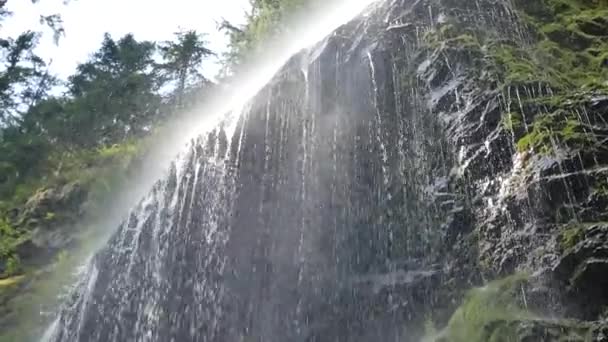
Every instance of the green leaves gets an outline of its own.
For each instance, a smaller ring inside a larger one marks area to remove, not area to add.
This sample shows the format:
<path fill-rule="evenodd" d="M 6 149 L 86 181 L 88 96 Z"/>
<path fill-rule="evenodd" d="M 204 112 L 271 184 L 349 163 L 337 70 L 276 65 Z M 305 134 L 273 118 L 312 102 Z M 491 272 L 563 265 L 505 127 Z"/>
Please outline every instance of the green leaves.
<path fill-rule="evenodd" d="M 27 108 L 31 104 L 39 100 L 49 87 L 55 80 L 45 72 L 46 65 L 42 59 L 36 55 L 33 51 L 37 44 L 39 35 L 32 31 L 27 31 L 15 38 L 6 38 L 0 40 L 0 51 L 4 57 L 0 62 L 0 124 L 13 120 L 22 111 L 23 107 Z"/>
<path fill-rule="evenodd" d="M 130 134 L 138 134 L 152 119 L 162 99 L 157 92 L 159 86 L 154 71 L 154 62 L 152 57 L 155 50 L 155 44 L 147 41 L 137 41 L 130 33 L 117 41 L 106 35 L 100 48 L 88 62 L 79 65 L 76 74 L 69 78 L 69 87 L 72 98 L 64 109 L 72 131 L 64 137 L 72 139 L 71 143 L 89 146 L 96 146 L 100 144 L 109 144 L 126 139 Z"/>

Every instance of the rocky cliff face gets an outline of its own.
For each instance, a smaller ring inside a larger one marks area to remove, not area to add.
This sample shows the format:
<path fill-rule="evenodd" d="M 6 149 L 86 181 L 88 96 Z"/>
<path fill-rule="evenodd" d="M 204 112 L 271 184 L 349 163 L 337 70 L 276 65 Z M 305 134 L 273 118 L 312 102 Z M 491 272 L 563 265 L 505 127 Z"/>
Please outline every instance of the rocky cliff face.
<path fill-rule="evenodd" d="M 606 4 L 598 1 L 479 1 L 471 2 L 447 1 L 415 1 L 389 28 L 399 41 L 410 42 L 409 60 L 399 74 L 410 80 L 411 91 L 427 105 L 417 115 L 426 115 L 440 128 L 435 141 L 445 140 L 440 150 L 446 155 L 443 165 L 448 171 L 435 170 L 431 173 L 440 187 L 435 189 L 432 201 L 439 207 L 448 207 L 447 220 L 439 229 L 444 238 L 440 244 L 448 253 L 437 255 L 436 262 L 444 265 L 444 282 L 458 284 L 448 295 L 458 293 L 463 281 L 474 283 L 499 278 L 518 272 L 528 272 L 531 276 L 526 304 L 548 316 L 566 316 L 592 320 L 602 319 L 607 302 L 602 269 L 605 262 L 603 235 L 606 210 L 606 194 L 603 188 L 606 181 L 606 116 L 608 112 L 606 42 Z M 392 46 L 384 49 L 394 63 L 400 55 Z M 438 302 L 445 303 L 445 298 L 438 297 Z"/>
<path fill-rule="evenodd" d="M 344 26 L 315 47 L 294 57 L 239 116 L 235 131 L 220 128 L 194 142 L 168 175 L 131 215 L 105 249 L 98 254 L 86 278 L 49 333 L 51 341 L 122 341 L 132 339 L 195 341 L 417 341 L 424 337 L 439 341 L 543 341 L 605 339 L 607 248 L 608 156 L 605 143 L 608 136 L 608 7 L 600 0 L 476 0 L 395 0 L 378 3 L 370 13 Z"/>

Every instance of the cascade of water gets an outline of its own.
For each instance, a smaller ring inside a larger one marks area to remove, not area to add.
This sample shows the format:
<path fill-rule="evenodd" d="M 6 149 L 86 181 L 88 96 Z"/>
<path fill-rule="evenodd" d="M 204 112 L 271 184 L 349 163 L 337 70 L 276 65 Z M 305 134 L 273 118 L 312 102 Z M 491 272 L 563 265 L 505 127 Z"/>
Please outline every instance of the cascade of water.
<path fill-rule="evenodd" d="M 256 94 L 292 55 L 322 38 L 342 23 L 337 19 L 348 20 L 373 1 L 362 0 L 341 3 L 322 16 L 313 28 L 300 31 L 298 40 L 277 51 L 272 64 L 266 63 L 245 77 L 232 99 L 221 96 L 222 105 L 210 103 L 206 108 L 218 114 L 227 112 L 231 115 L 210 117 L 190 130 L 180 132 L 182 139 L 218 127 L 190 143 L 187 152 L 180 154 L 166 177 L 154 185 L 152 192 L 132 211 L 105 248 L 95 256 L 88 272 L 44 337 L 44 341 L 121 341 L 130 339 L 152 341 L 175 339 L 196 341 L 221 339 L 232 340 L 245 334 L 268 336 L 266 340 L 277 339 L 280 334 L 262 320 L 254 332 L 252 327 L 243 327 L 241 316 L 244 312 L 254 315 L 262 310 L 249 303 L 235 312 L 223 300 L 228 290 L 248 301 L 254 293 L 237 291 L 246 283 L 239 279 L 249 273 L 253 280 L 270 258 L 270 230 L 261 226 L 286 218 L 269 205 L 270 197 L 283 184 L 291 188 L 289 172 L 283 176 L 272 173 L 280 166 L 278 158 L 289 158 L 287 149 L 294 127 L 288 123 L 290 116 L 301 117 L 302 104 L 285 102 L 279 105 L 274 97 L 281 97 L 281 90 L 263 90 L 258 97 L 266 97 L 263 121 L 248 112 L 257 112 L 256 100 L 246 104 L 246 100 Z M 315 133 L 315 115 L 300 125 L 301 135 L 300 184 L 295 188 L 300 203 L 312 202 L 307 194 L 310 189 L 313 146 L 309 141 Z M 307 212 L 299 215 L 299 240 L 295 259 L 299 285 L 304 286 L 304 274 L 314 241 L 307 241 L 306 231 L 310 224 Z M 232 230 L 239 230 L 243 224 L 260 225 L 260 234 L 245 233 L 250 239 L 238 237 L 229 239 Z M 256 207 L 253 221 L 230 219 L 250 209 L 240 210 L 241 201 Z M 252 144 L 250 135 L 257 136 L 251 127 L 258 127 L 263 140 Z M 278 132 L 273 124 L 285 120 Z M 286 91 L 286 100 L 294 96 L 294 91 Z M 317 105 L 310 99 L 312 111 L 318 111 Z M 225 264 L 230 264 L 229 274 L 224 274 Z M 280 117 L 276 109 L 285 111 Z M 298 307 L 304 306 L 300 297 Z M 294 316 L 294 323 L 302 320 Z M 89 305 L 92 300 L 100 305 Z M 225 325 L 233 321 L 234 327 Z"/>

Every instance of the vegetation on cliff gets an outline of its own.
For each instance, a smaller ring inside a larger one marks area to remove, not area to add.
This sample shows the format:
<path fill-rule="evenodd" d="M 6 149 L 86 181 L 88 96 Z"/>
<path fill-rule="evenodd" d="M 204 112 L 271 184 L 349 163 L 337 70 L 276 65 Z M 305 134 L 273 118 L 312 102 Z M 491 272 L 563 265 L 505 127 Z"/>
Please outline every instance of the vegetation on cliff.
<path fill-rule="evenodd" d="M 529 308 L 526 297 L 526 291 L 530 280 L 529 276 L 518 274 L 490 282 L 484 286 L 470 290 L 461 304 L 452 316 L 446 328 L 440 332 L 431 330 L 423 340 L 429 342 L 503 342 L 534 341 L 575 341 L 580 342 L 595 341 L 603 333 L 600 325 L 571 320 L 544 318 Z"/>
<path fill-rule="evenodd" d="M 470 290 L 463 303 L 455 312 L 449 322 L 446 333 L 448 342 L 468 342 L 505 341 L 516 340 L 516 332 L 509 327 L 508 323 L 515 320 L 532 318 L 531 314 L 526 310 L 522 295 L 522 285 L 526 278 L 520 275 L 516 275 L 490 283 L 481 288 Z"/>
<path fill-rule="evenodd" d="M 178 33 L 176 41 L 160 44 L 162 63 L 154 60 L 158 50 L 157 43 L 137 40 L 131 34 L 116 40 L 106 35 L 99 50 L 86 62 L 79 65 L 76 73 L 65 82 L 66 95 L 57 95 L 49 90 L 61 82 L 48 73 L 46 63 L 34 53 L 39 33 L 27 32 L 16 38 L 2 38 L 3 70 L 0 79 L 0 94 L 3 104 L 0 114 L 0 223 L 0 277 L 20 273 L 18 246 L 31 237 L 32 230 L 39 226 L 33 219 L 62 224 L 70 215 L 74 217 L 83 215 L 74 208 L 68 208 L 62 213 L 49 211 L 42 217 L 24 217 L 22 208 L 35 193 L 76 183 L 87 192 L 84 201 L 91 203 L 114 187 L 142 153 L 145 145 L 143 138 L 153 133 L 155 127 L 166 118 L 169 113 L 188 105 L 188 95 L 199 91 L 209 83 L 200 75 L 200 65 L 203 59 L 211 54 L 201 36 L 195 32 Z M 176 84 L 173 91 L 167 93 L 166 88 Z"/>
<path fill-rule="evenodd" d="M 201 75 L 201 64 L 211 53 L 202 35 L 194 31 L 179 32 L 173 41 L 163 42 L 139 41 L 132 34 L 116 39 L 106 34 L 99 49 L 66 80 L 59 80 L 49 72 L 48 64 L 34 52 L 42 33 L 27 31 L 16 37 L 0 36 L 0 329 L 0 341 L 24 340 L 46 323 L 35 320 L 42 311 L 49 311 L 62 287 L 70 285 L 73 269 L 83 259 L 76 251 L 102 229 L 93 225 L 109 204 L 110 195 L 120 189 L 138 168 L 156 131 L 171 114 L 190 106 L 200 94 L 213 85 Z M 60 39 L 62 32 L 60 16 L 53 15 L 44 18 Z M 0 24 L 11 14 L 6 11 L 6 1 L 0 0 Z"/>
<path fill-rule="evenodd" d="M 560 147 L 575 149 L 590 148 L 597 149 L 602 147 L 605 132 L 595 130 L 593 123 L 581 119 L 580 109 L 594 100 L 594 96 L 605 96 L 608 92 L 608 23 L 608 5 L 602 1 L 550 0 L 535 1 L 514 1 L 524 38 L 529 43 L 522 45 L 516 41 L 497 36 L 491 31 L 476 30 L 457 22 L 448 22 L 427 34 L 426 43 L 435 49 L 439 48 L 453 58 L 460 56 L 469 60 L 472 65 L 478 67 L 479 82 L 497 82 L 496 87 L 504 93 L 505 127 L 512 131 L 519 151 L 533 150 L 545 154 L 550 154 Z"/>
<path fill-rule="evenodd" d="M 608 90 L 608 12 L 608 2 L 594 0 L 484 1 L 480 3 L 441 0 L 429 3 L 438 4 L 441 20 L 425 32 L 417 60 L 420 66 L 415 77 L 432 95 L 432 112 L 448 122 L 447 133 L 457 137 L 466 164 L 463 168 L 465 193 L 496 188 L 488 203 L 471 206 L 482 222 L 474 222 L 470 232 L 457 226 L 460 241 L 475 248 L 479 255 L 474 265 L 485 279 L 495 279 L 523 270 L 542 275 L 543 283 L 538 291 L 549 297 L 541 300 L 552 315 L 577 318 L 583 321 L 545 320 L 546 312 L 533 315 L 519 307 L 505 317 L 494 319 L 493 315 L 505 314 L 492 308 L 510 308 L 508 304 L 481 300 L 482 289 L 471 291 L 456 311 L 444 333 L 446 341 L 553 341 L 561 340 L 586 341 L 600 329 L 608 301 L 602 274 L 608 265 L 605 255 L 606 186 Z M 475 19 L 466 15 L 477 10 L 489 16 Z M 473 235 L 478 243 L 472 246 L 464 241 L 473 240 L 465 234 Z M 496 21 L 488 28 L 488 17 Z M 462 326 L 470 331 L 461 336 Z M 500 300 L 500 293 L 494 293 L 495 299 Z M 531 297 L 542 297 L 538 292 Z"/>

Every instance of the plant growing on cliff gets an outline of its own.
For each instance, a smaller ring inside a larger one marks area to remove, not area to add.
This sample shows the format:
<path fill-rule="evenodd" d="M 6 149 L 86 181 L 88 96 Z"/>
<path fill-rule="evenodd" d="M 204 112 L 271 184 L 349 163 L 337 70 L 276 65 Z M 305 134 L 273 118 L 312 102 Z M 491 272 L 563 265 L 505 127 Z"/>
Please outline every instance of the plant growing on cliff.
<path fill-rule="evenodd" d="M 510 322 L 525 319 L 533 319 L 534 317 L 524 306 L 521 296 L 522 292 L 522 287 L 528 278 L 526 275 L 518 274 L 492 282 L 483 287 L 471 290 L 467 295 L 462 304 L 452 316 L 443 337 L 450 342 L 480 342 L 503 341 L 517 341 L 517 334 L 509 324 Z"/>
<path fill-rule="evenodd" d="M 21 234 L 8 222 L 8 220 L 0 215 L 0 278 L 10 276 L 15 274 L 19 271 L 20 265 L 19 259 L 15 254 L 15 246 Z M 1 263 L 5 263 L 3 268 Z"/>
<path fill-rule="evenodd" d="M 520 151 L 524 151 L 532 148 L 538 153 L 545 154 L 549 154 L 555 151 L 556 147 L 566 147 L 571 149 L 578 150 L 592 147 L 599 142 L 597 136 L 593 131 L 593 127 L 587 127 L 575 113 L 573 113 L 575 109 L 571 109 L 563 107 L 548 114 L 543 114 L 536 117 L 530 130 L 519 139 L 517 146 Z"/>
<path fill-rule="evenodd" d="M 18 256 L 17 255 L 13 255 L 8 258 L 6 262 L 5 275 L 9 277 L 17 274 L 20 272 L 21 266 L 20 260 Z"/>
<path fill-rule="evenodd" d="M 567 227 L 561 231 L 558 237 L 558 243 L 559 249 L 563 252 L 568 250 L 572 248 L 580 242 L 584 238 L 585 230 L 584 226 L 578 225 L 572 225 Z"/>

